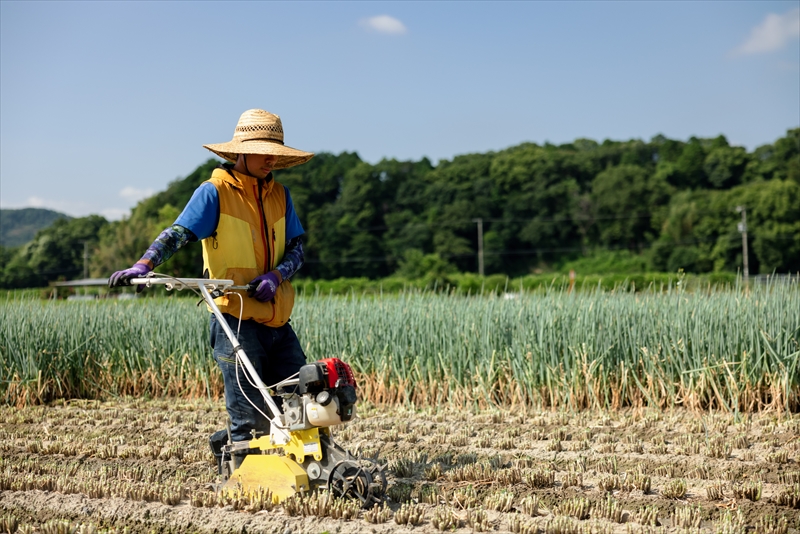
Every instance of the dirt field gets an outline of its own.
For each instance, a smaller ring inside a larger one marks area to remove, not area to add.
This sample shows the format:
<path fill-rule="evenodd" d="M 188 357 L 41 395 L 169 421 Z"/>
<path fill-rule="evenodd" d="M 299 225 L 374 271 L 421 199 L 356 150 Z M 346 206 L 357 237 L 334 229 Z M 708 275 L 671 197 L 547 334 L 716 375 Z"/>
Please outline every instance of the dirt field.
<path fill-rule="evenodd" d="M 207 443 L 208 435 L 225 424 L 223 403 L 131 399 L 106 403 L 81 401 L 24 409 L 0 407 L 0 531 L 68 533 L 67 522 L 78 532 L 184 532 L 371 533 L 384 532 L 493 531 L 556 534 L 667 533 L 800 533 L 800 417 L 770 413 L 751 416 L 682 412 L 557 413 L 528 410 L 423 411 L 361 406 L 359 420 L 334 430 L 334 438 L 352 452 L 377 458 L 387 465 L 389 484 L 388 510 L 357 511 L 344 505 L 324 506 L 322 497 L 305 498 L 305 516 L 301 504 L 275 505 L 231 499 L 222 503 L 213 490 L 216 474 Z"/>

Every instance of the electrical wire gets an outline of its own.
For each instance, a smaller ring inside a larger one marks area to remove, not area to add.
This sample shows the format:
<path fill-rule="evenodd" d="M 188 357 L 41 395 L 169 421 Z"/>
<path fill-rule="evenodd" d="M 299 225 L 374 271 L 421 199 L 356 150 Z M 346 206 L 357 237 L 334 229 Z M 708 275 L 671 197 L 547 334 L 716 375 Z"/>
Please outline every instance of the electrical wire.
<path fill-rule="evenodd" d="M 235 354 L 235 372 L 237 381 L 237 385 L 242 395 L 253 408 L 272 424 L 274 419 L 265 414 L 248 396 L 242 387 L 239 375 L 239 366 L 242 358 L 238 351 Z M 242 367 L 245 367 L 245 372 L 242 373 L 250 385 L 264 395 L 265 390 L 275 389 L 284 383 L 291 380 L 299 375 L 299 372 L 288 377 L 271 386 L 258 386 L 246 371 L 246 367 L 242 364 Z M 238 292 L 232 291 L 224 294 L 234 294 L 238 296 L 240 300 L 240 310 L 236 335 L 236 340 L 239 344 L 239 336 L 243 313 L 243 296 Z M 286 426 L 279 425 L 275 425 L 282 429 Z"/>
<path fill-rule="evenodd" d="M 240 310 L 238 318 L 238 322 L 236 336 L 236 340 L 238 344 L 239 340 L 239 337 L 243 314 L 243 297 L 240 292 L 232 291 L 228 291 L 223 294 L 228 295 L 233 294 L 238 296 L 240 301 Z"/>
<path fill-rule="evenodd" d="M 299 376 L 299 372 L 296 373 L 270 386 L 267 387 L 270 389 L 276 389 L 286 383 Z"/>
<path fill-rule="evenodd" d="M 237 381 L 237 385 L 242 395 L 249 404 L 268 421 L 272 422 L 272 418 L 266 415 L 248 396 L 242 387 L 239 376 L 239 365 L 242 360 L 242 358 L 237 350 L 235 356 L 235 372 Z M 233 291 L 225 292 L 225 295 L 234 294 L 238 296 L 240 301 L 240 310 L 238 320 L 236 335 L 236 341 L 241 347 L 239 340 L 243 314 L 243 297 L 240 292 Z M 263 389 L 270 389 L 267 387 L 260 387 L 254 383 L 249 374 L 245 371 L 243 373 L 249 384 L 254 388 L 260 391 L 263 396 L 264 394 Z"/>
<path fill-rule="evenodd" d="M 237 350 L 235 354 L 235 372 L 238 387 L 243 396 L 250 405 L 267 420 L 272 422 L 272 418 L 266 415 L 248 396 L 242 387 L 239 375 L 239 366 L 241 358 Z M 238 345 L 243 315 L 243 297 L 240 292 L 232 291 L 226 291 L 223 295 L 238 295 L 240 302 L 240 308 L 235 339 Z M 161 277 L 174 280 L 181 285 L 180 279 L 167 274 L 152 272 L 147 276 L 152 277 Z M 253 383 L 247 372 L 244 372 L 245 377 L 252 387 L 253 387 L 261 392 L 262 388 Z M 199 296 L 203 297 L 202 293 L 190 286 L 182 285 L 195 293 Z M 269 389 L 266 386 L 262 389 Z"/>
<path fill-rule="evenodd" d="M 235 373 L 238 387 L 242 395 L 251 406 L 268 421 L 273 422 L 273 419 L 261 410 L 246 393 L 241 384 L 240 377 L 240 363 L 243 359 L 237 350 L 235 353 Z M 264 395 L 264 390 L 274 389 L 298 376 L 299 372 L 288 377 L 271 386 L 257 386 L 246 371 L 243 373 L 248 383 L 254 388 L 260 391 Z M 240 301 L 240 307 L 235 338 L 236 343 L 241 347 L 239 340 L 241 327 L 243 319 L 243 297 L 241 293 L 236 291 L 226 291 L 223 295 L 237 295 Z M 180 279 L 164 273 L 153 272 L 147 274 L 147 277 L 157 277 L 170 279 L 175 281 L 182 288 L 188 288 L 199 296 L 203 297 L 202 293 L 190 286 L 183 284 Z M 278 425 L 281 429 L 285 427 Z"/>
<path fill-rule="evenodd" d="M 625 250 L 630 248 L 626 245 L 609 245 L 588 247 L 579 246 L 569 247 L 547 247 L 528 249 L 523 249 L 484 250 L 484 256 L 515 256 L 536 255 L 544 253 L 563 252 L 579 252 L 589 248 L 593 250 Z M 393 256 L 357 256 L 359 257 L 317 259 L 305 257 L 304 264 L 331 264 L 354 263 L 388 263 L 397 262 L 403 259 Z M 683 246 L 707 243 L 717 243 L 722 236 L 714 238 L 681 240 L 677 242 L 671 242 L 670 245 Z M 457 258 L 475 258 L 477 251 L 467 253 L 451 254 L 438 254 L 442 259 Z M 796 239 L 788 234 L 779 234 L 774 239 L 779 241 Z M 731 235 L 730 240 L 739 240 L 739 235 Z M 642 248 L 643 251 L 652 248 L 652 243 Z"/>
<path fill-rule="evenodd" d="M 246 394 L 243 389 L 239 377 L 239 362 L 240 358 L 237 352 L 236 358 L 235 371 L 238 386 L 242 394 L 249 404 L 268 421 L 272 422 L 272 419 L 268 416 L 257 406 L 253 402 Z M 245 371 L 245 376 L 250 382 L 250 379 Z M 254 384 L 254 387 L 258 388 Z"/>

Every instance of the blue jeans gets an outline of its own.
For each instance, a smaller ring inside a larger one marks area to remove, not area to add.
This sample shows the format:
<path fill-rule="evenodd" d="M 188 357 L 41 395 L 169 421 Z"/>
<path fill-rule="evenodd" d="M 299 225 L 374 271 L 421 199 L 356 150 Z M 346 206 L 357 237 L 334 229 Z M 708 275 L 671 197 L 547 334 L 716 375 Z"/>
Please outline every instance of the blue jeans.
<path fill-rule="evenodd" d="M 231 421 L 231 436 L 234 441 L 243 441 L 252 439 L 252 430 L 259 432 L 269 432 L 269 421 L 250 404 L 247 399 L 257 406 L 260 411 L 270 416 L 261 393 L 249 383 L 245 370 L 241 364 L 237 366 L 232 344 L 212 313 L 210 321 L 210 341 L 214 357 L 222 373 L 224 383 L 226 407 Z M 297 373 L 306 362 L 305 355 L 293 330 L 289 323 L 277 328 L 269 327 L 252 320 L 241 321 L 238 338 L 246 354 L 265 385 L 270 386 Z M 223 314 L 232 331 L 236 334 L 239 320 L 231 315 Z M 280 408 L 282 403 L 280 398 L 273 397 Z"/>

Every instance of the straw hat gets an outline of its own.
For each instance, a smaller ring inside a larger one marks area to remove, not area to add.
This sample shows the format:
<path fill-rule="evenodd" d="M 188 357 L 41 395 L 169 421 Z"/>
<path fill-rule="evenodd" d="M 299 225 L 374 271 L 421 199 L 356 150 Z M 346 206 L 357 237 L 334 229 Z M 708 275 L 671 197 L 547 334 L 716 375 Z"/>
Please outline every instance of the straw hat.
<path fill-rule="evenodd" d="M 226 143 L 204 145 L 204 147 L 230 162 L 236 163 L 239 154 L 270 154 L 278 156 L 274 169 L 280 169 L 299 165 L 306 162 L 313 157 L 313 153 L 303 151 L 284 145 L 284 134 L 280 117 L 276 115 L 260 109 L 251 109 L 242 114 L 236 126 L 233 139 Z"/>

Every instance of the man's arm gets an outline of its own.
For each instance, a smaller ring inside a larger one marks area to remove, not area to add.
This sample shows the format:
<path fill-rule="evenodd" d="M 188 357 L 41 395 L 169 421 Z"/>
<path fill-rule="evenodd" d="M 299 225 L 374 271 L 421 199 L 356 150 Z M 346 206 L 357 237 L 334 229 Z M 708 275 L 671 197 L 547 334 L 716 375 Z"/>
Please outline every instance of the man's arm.
<path fill-rule="evenodd" d="M 286 202 L 285 225 L 286 237 L 292 236 L 286 242 L 283 259 L 276 269 L 279 273 L 283 280 L 291 278 L 304 263 L 304 252 L 301 237 L 305 232 L 295 211 L 291 196 L 288 187 L 284 186 Z"/>
<path fill-rule="evenodd" d="M 137 263 L 145 264 L 152 270 L 167 261 L 172 255 L 189 242 L 198 240 L 195 234 L 189 229 L 177 224 L 174 224 L 162 232 L 150 246 L 142 257 Z"/>
<path fill-rule="evenodd" d="M 252 295 L 261 302 L 267 302 L 273 299 L 279 285 L 284 280 L 290 279 L 302 265 L 304 260 L 304 255 L 301 238 L 298 236 L 293 238 L 287 243 L 281 263 L 273 270 L 255 278 L 251 283 L 256 284 L 256 288 Z"/>
<path fill-rule="evenodd" d="M 304 262 L 304 253 L 301 236 L 297 236 L 289 241 L 286 246 L 283 259 L 276 269 L 281 274 L 281 280 L 285 280 L 291 278 L 300 268 Z"/>
<path fill-rule="evenodd" d="M 178 250 L 188 242 L 206 238 L 214 232 L 219 220 L 219 203 L 217 191 L 213 184 L 205 182 L 196 189 L 183 211 L 173 225 L 162 232 L 139 260 L 130 268 L 113 273 L 109 279 L 109 287 L 124 285 L 129 285 L 128 280 L 146 275 L 156 267 L 166 261 Z M 137 291 L 144 287 L 139 285 Z"/>
<path fill-rule="evenodd" d="M 188 242 L 197 239 L 191 231 L 180 225 L 174 224 L 162 232 L 151 245 L 142 257 L 132 267 L 112 274 L 108 282 L 109 287 L 124 286 L 130 285 L 129 279 L 142 277 L 167 260 L 178 250 Z M 141 291 L 144 286 L 138 285 L 137 292 Z"/>

